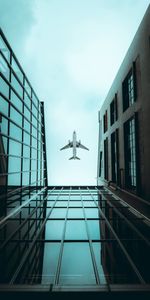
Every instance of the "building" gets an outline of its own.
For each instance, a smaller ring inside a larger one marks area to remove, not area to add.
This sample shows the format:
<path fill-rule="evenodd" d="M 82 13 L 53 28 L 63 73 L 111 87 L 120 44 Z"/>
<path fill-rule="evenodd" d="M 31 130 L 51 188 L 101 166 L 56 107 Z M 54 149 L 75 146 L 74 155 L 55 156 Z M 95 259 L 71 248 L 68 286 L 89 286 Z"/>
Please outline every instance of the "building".
<path fill-rule="evenodd" d="M 105 100 L 99 112 L 99 142 L 98 165 L 98 177 L 104 184 L 113 186 L 138 196 L 148 201 L 150 200 L 150 161 L 149 157 L 150 149 L 150 128 L 149 124 L 150 104 L 150 66 L 149 62 L 150 48 L 150 6 L 149 6 L 145 15 L 133 40 L 116 76 Z"/>
<path fill-rule="evenodd" d="M 37 97 L 30 83 L 20 65 L 15 55 L 7 41 L 2 31 L 0 29 L 0 204 L 0 216 L 2 219 L 0 234 L 1 242 L 6 240 L 10 236 L 18 230 L 20 224 L 22 229 L 14 236 L 19 242 L 33 237 L 35 233 L 41 224 L 41 220 L 35 219 L 34 211 L 31 207 L 26 205 L 24 211 L 16 210 L 19 205 L 24 206 L 27 199 L 33 197 L 39 192 L 35 189 L 40 186 L 44 187 L 47 186 L 46 148 L 45 143 L 44 112 L 44 104 Z M 5 277 L 9 280 L 11 273 L 15 268 L 17 259 L 25 255 L 27 248 L 25 244 L 21 243 L 19 248 L 16 243 L 10 244 L 6 242 L 7 251 L 1 252 L 0 269 L 0 273 L 1 283 L 5 281 Z M 30 259 L 36 255 L 37 260 L 33 267 L 36 269 L 37 273 L 41 270 L 42 265 L 41 258 L 43 251 L 43 247 L 38 248 L 38 252 L 35 246 Z M 12 211 L 16 209 L 15 217 L 12 223 L 7 222 L 10 211 Z M 38 212 L 40 216 L 44 218 L 45 206 L 45 202 Z M 28 215 L 32 216 L 32 221 L 22 223 L 22 219 Z M 32 267 L 30 271 L 30 261 L 28 261 L 27 268 L 32 274 Z M 43 195 L 37 196 L 42 200 Z M 7 228 L 2 224 L 7 223 Z"/>
<path fill-rule="evenodd" d="M 69 298 L 72 291 L 76 297 L 86 296 L 90 293 L 92 298 L 112 299 L 112 295 L 116 298 L 134 296 L 138 297 L 149 296 L 150 288 L 149 266 L 148 264 L 150 243 L 149 238 L 149 219 L 110 191 L 107 187 L 99 186 L 49 186 L 47 180 L 46 148 L 43 103 L 39 101 L 27 78 L 1 30 L 0 35 L 0 149 L 0 236 L 0 297 L 25 298 L 47 299 L 64 295 Z"/>

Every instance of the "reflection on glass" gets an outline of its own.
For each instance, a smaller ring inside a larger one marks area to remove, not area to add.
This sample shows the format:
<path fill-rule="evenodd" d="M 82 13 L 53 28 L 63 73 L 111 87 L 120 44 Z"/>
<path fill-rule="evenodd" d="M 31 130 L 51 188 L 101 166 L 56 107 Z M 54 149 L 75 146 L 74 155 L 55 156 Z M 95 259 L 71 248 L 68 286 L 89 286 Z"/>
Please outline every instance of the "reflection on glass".
<path fill-rule="evenodd" d="M 52 220 L 54 221 L 49 220 L 48 222 L 47 220 L 46 227 L 46 239 L 55 240 L 61 240 L 62 238 L 63 231 L 64 225 L 64 221 L 62 220 Z"/>
<path fill-rule="evenodd" d="M 84 217 L 83 213 L 83 209 L 78 208 L 76 209 L 77 208 L 72 209 L 70 208 L 68 212 L 68 218 L 83 218 Z"/>
<path fill-rule="evenodd" d="M 88 223 L 88 228 L 90 236 L 90 239 L 100 239 L 100 225 L 98 221 L 93 220 L 89 220 Z"/>
<path fill-rule="evenodd" d="M 1 76 L 0 78 L 0 82 L 1 92 L 7 99 L 9 96 L 9 88 L 8 84 L 4 81 L 4 78 L 3 80 Z"/>
<path fill-rule="evenodd" d="M 79 284 L 96 284 L 93 267 L 90 253 L 89 244 L 87 243 L 65 243 L 64 245 L 62 261 L 60 273 L 60 284 L 64 285 L 66 284 L 70 284 L 74 285 Z"/>
<path fill-rule="evenodd" d="M 69 207 L 82 207 L 82 202 L 80 201 L 73 201 L 69 202 Z"/>
<path fill-rule="evenodd" d="M 72 240 L 76 239 L 78 240 L 87 239 L 87 234 L 85 225 L 85 221 L 73 220 L 75 221 L 71 220 L 68 220 L 67 223 L 65 237 L 65 239 L 69 239 Z"/>
<path fill-rule="evenodd" d="M 98 271 L 99 275 L 100 281 L 101 284 L 105 284 L 106 282 L 106 281 L 102 265 L 101 258 L 101 243 L 93 243 L 92 246 L 93 244 L 93 248 L 96 261 Z"/>
<path fill-rule="evenodd" d="M 56 271 L 58 260 L 59 253 L 60 249 L 60 243 L 45 243 L 44 250 L 43 268 L 42 273 L 42 284 L 44 284 L 53 283 Z"/>
<path fill-rule="evenodd" d="M 50 218 L 65 218 L 66 214 L 66 209 L 60 208 L 62 209 L 57 208 L 57 209 L 54 208 L 50 216 Z"/>
<path fill-rule="evenodd" d="M 99 218 L 99 214 L 98 209 L 94 208 L 85 208 L 86 219 L 87 218 Z"/>
<path fill-rule="evenodd" d="M 1 73 L 5 76 L 8 81 L 9 79 L 10 70 L 7 64 L 1 54 L 0 55 L 0 69 Z"/>
<path fill-rule="evenodd" d="M 0 38 L 0 49 L 7 60 L 9 63 L 10 61 L 10 52 L 7 46 L 2 37 L 1 35 Z"/>
<path fill-rule="evenodd" d="M 15 73 L 23 85 L 23 74 L 18 64 L 15 60 L 13 56 L 12 59 L 12 67 Z"/>

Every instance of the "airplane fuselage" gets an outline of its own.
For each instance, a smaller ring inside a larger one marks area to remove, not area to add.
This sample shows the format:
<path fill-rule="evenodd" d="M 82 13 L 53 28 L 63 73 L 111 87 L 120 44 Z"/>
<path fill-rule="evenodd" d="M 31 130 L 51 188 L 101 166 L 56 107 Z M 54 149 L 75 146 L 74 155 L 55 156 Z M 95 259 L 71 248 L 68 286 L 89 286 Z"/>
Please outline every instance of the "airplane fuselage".
<path fill-rule="evenodd" d="M 73 156 L 75 159 L 76 155 L 76 133 L 74 130 L 73 135 Z"/>
<path fill-rule="evenodd" d="M 74 130 L 73 135 L 73 137 L 72 141 L 69 140 L 67 145 L 66 145 L 59 150 L 63 150 L 68 148 L 72 148 L 73 152 L 73 156 L 68 159 L 70 160 L 75 159 L 77 160 L 81 160 L 79 159 L 81 158 L 77 157 L 76 153 L 77 155 L 77 148 L 81 148 L 86 150 L 90 150 L 88 148 L 81 144 L 81 143 L 80 139 L 78 143 L 76 136 L 76 132 Z"/>

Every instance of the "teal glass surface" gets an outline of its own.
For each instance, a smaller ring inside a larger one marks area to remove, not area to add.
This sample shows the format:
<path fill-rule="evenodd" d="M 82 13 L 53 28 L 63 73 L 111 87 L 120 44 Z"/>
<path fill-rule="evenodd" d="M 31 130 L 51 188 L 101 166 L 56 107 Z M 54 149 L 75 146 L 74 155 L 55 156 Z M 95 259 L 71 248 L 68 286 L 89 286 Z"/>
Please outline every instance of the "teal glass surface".
<path fill-rule="evenodd" d="M 0 98 L 0 111 L 3 112 L 7 117 L 8 115 L 8 103 L 1 95 Z"/>
<path fill-rule="evenodd" d="M 1 35 L 0 38 L 0 49 L 7 60 L 9 63 L 10 61 L 10 51 L 7 46 L 2 37 Z"/>
<path fill-rule="evenodd" d="M 54 208 L 50 216 L 50 218 L 65 218 L 66 216 L 66 209 L 60 208 L 62 209 L 56 208 L 57 209 Z"/>
<path fill-rule="evenodd" d="M 87 239 L 87 234 L 86 230 L 85 221 L 75 220 L 68 220 L 67 223 L 65 237 L 65 239 L 76 240 L 83 240 Z"/>
<path fill-rule="evenodd" d="M 62 261 L 60 273 L 60 281 L 59 283 L 63 285 L 68 284 L 68 285 L 85 284 L 96 284 L 94 272 L 92 264 L 92 261 L 90 253 L 89 244 L 87 243 L 65 243 L 64 245 Z"/>
<path fill-rule="evenodd" d="M 93 220 L 89 220 L 87 221 L 88 223 L 88 229 L 90 234 L 90 238 L 93 239 L 100 239 L 100 225 L 99 221 Z"/>
<path fill-rule="evenodd" d="M 101 247 L 101 243 L 97 243 L 96 242 L 92 243 L 93 248 L 96 261 L 97 265 L 97 267 L 99 275 L 100 280 L 100 284 L 106 284 L 106 281 L 103 268 L 102 263 Z"/>
<path fill-rule="evenodd" d="M 9 98 L 9 86 L 1 76 L 0 77 L 0 83 L 1 93 L 7 98 Z"/>
<path fill-rule="evenodd" d="M 64 225 L 64 221 L 62 220 L 48 220 L 46 223 L 46 236 L 45 234 L 46 239 L 55 240 L 61 240 L 62 238 L 63 231 Z"/>
<path fill-rule="evenodd" d="M 77 209 L 75 208 L 71 209 L 71 207 L 68 212 L 68 218 L 83 218 L 84 217 L 83 213 L 83 209 L 81 208 L 82 209 L 78 208 Z"/>
<path fill-rule="evenodd" d="M 4 59 L 0 53 L 0 71 L 5 77 L 9 82 L 10 70 L 10 69 L 7 64 L 5 60 Z"/>
<path fill-rule="evenodd" d="M 80 201 L 70 201 L 69 203 L 69 207 L 82 207 L 82 202 Z"/>
<path fill-rule="evenodd" d="M 87 218 L 99 218 L 99 213 L 97 208 L 85 208 L 86 219 Z"/>
<path fill-rule="evenodd" d="M 59 253 L 60 249 L 60 243 L 45 243 L 44 250 L 43 266 L 42 273 L 42 284 L 46 284 L 53 283 L 55 277 L 58 260 Z"/>

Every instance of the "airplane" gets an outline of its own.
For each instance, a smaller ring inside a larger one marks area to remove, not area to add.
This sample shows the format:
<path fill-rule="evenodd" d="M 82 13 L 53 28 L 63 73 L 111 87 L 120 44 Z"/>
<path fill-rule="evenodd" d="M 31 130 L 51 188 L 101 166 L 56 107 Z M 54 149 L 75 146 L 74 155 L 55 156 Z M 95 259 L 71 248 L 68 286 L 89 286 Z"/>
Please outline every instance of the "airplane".
<path fill-rule="evenodd" d="M 86 149 L 84 150 L 89 150 L 88 148 L 81 144 L 81 143 L 80 139 L 78 143 L 76 140 L 76 133 L 74 130 L 73 134 L 73 138 L 72 142 L 69 140 L 67 145 L 61 148 L 60 150 L 63 150 L 69 148 L 73 148 L 73 156 L 69 158 L 69 160 L 76 159 L 80 160 L 80 158 L 76 156 L 76 154 L 77 148 Z"/>

